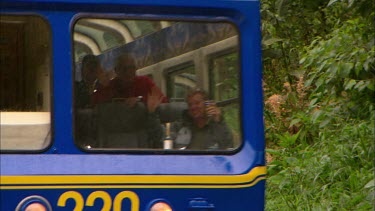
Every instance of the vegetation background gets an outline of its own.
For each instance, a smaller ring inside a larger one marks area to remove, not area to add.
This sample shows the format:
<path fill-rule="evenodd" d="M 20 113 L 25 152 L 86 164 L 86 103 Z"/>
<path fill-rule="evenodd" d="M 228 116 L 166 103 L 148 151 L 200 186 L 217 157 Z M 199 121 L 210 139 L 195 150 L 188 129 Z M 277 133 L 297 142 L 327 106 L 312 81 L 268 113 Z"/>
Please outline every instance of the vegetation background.
<path fill-rule="evenodd" d="M 375 156 L 374 141 L 374 78 L 375 74 L 374 21 L 374 0 L 261 0 L 264 85 L 265 111 L 268 175 L 266 195 L 266 210 L 374 210 L 374 160 Z"/>

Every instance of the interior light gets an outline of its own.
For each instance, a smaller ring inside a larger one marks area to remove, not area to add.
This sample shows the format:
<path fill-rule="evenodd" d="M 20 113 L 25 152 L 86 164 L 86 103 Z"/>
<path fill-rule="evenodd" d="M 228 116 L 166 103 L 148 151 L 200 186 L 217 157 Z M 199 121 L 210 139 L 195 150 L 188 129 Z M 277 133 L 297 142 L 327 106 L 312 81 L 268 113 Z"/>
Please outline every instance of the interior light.
<path fill-rule="evenodd" d="M 170 205 L 165 202 L 158 202 L 154 204 L 153 204 L 150 209 L 150 211 L 173 211 L 173 210 Z"/>
<path fill-rule="evenodd" d="M 28 205 L 25 210 L 26 211 L 47 211 L 47 208 L 43 205 L 40 203 L 33 203 L 29 205 Z"/>

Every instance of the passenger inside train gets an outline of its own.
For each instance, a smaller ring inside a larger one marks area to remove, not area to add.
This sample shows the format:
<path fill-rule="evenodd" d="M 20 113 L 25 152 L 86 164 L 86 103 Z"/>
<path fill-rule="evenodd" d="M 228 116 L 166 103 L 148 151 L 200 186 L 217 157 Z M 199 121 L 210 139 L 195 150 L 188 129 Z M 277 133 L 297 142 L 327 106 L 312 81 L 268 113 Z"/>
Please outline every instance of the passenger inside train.
<path fill-rule="evenodd" d="M 94 92 L 99 89 L 103 86 L 107 86 L 111 77 L 111 72 L 105 72 L 98 57 L 91 54 L 88 54 L 83 57 L 82 62 L 81 71 L 82 77 L 81 75 L 82 81 L 75 81 L 75 99 L 74 103 L 76 108 L 85 108 L 92 107 L 92 100 Z"/>
<path fill-rule="evenodd" d="M 92 74 L 92 85 L 91 106 L 75 107 L 75 144 L 86 151 L 160 150 L 189 151 L 213 151 L 232 150 L 239 146 L 240 142 L 238 86 L 238 64 L 237 33 L 231 24 L 223 23 L 204 23 L 182 22 L 164 22 L 164 28 L 158 28 L 150 33 L 137 38 L 131 39 L 126 43 L 119 42 L 114 48 L 110 48 L 101 53 L 91 57 L 97 72 L 96 80 Z M 84 18 L 75 23 L 75 31 L 89 34 L 95 30 L 87 28 L 89 21 L 92 28 L 96 19 Z M 130 26 L 135 23 L 142 25 L 148 21 L 124 20 L 114 20 L 125 26 Z M 110 80 L 100 80 L 102 73 L 114 72 Z M 75 103 L 84 100 L 80 95 L 76 94 Z M 85 59 L 89 53 L 84 53 L 81 66 L 85 66 Z M 82 79 L 86 75 L 84 69 L 81 70 Z M 76 82 L 75 91 L 81 87 Z M 151 21 L 154 27 L 158 21 Z M 75 51 L 80 52 L 87 49 L 83 48 Z M 101 67 L 102 63 L 104 71 L 99 71 Z M 81 43 L 75 46 L 80 49 Z M 104 28 L 98 26 L 96 30 Z M 104 31 L 108 35 L 110 31 Z M 226 120 L 231 121 L 228 125 Z"/>
<path fill-rule="evenodd" d="M 202 150 L 207 150 L 228 149 L 233 147 L 233 141 L 232 132 L 231 132 L 222 116 L 221 110 L 213 101 L 209 101 L 207 93 L 201 89 L 192 89 L 186 97 L 186 101 L 188 104 L 188 109 L 184 113 L 182 121 L 175 124 L 174 129 L 177 131 L 174 138 L 176 146 L 177 146 L 181 149 Z"/>
<path fill-rule="evenodd" d="M 80 131 L 81 139 L 86 137 L 88 142 L 91 142 L 90 147 L 97 146 L 107 148 L 156 148 L 160 147 L 162 135 L 162 129 L 155 112 L 156 108 L 162 103 L 166 103 L 167 99 L 164 95 L 151 79 L 146 76 L 136 76 L 135 72 L 136 68 L 134 60 L 130 54 L 122 54 L 116 60 L 115 72 L 116 76 L 104 83 L 100 82 L 95 83 L 93 71 L 87 73 L 88 65 L 86 61 L 90 61 L 94 65 L 92 69 L 96 70 L 98 75 L 100 75 L 100 66 L 97 57 L 89 57 L 85 56 L 82 62 L 83 76 L 84 82 L 89 81 L 93 84 L 92 94 L 92 104 L 95 105 L 95 116 L 88 116 L 88 118 L 78 118 L 77 123 Z M 77 95 L 77 100 L 79 103 L 83 96 Z M 82 133 L 85 128 L 89 128 L 83 134 Z M 92 131 L 98 131 L 97 135 Z M 78 86 L 76 90 L 82 87 Z M 91 120 L 95 117 L 95 121 Z"/>

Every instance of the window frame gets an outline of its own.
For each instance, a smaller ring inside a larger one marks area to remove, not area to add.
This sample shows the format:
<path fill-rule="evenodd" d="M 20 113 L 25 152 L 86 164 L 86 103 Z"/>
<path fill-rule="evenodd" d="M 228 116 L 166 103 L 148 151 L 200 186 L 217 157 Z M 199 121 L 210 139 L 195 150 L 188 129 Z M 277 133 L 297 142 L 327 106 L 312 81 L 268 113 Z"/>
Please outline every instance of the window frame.
<path fill-rule="evenodd" d="M 127 154 L 201 154 L 205 155 L 214 154 L 218 155 L 221 154 L 234 154 L 240 150 L 244 142 L 245 141 L 241 140 L 241 144 L 234 149 L 222 150 L 181 150 L 175 149 L 171 150 L 157 149 L 147 149 L 143 148 L 135 149 L 119 149 L 107 148 L 109 149 L 95 148 L 88 149 L 81 147 L 77 146 L 75 138 L 74 139 L 74 143 L 80 151 L 87 153 L 104 153 Z M 191 22 L 202 23 L 224 23 L 229 25 L 238 33 L 234 37 L 239 41 L 239 37 L 240 35 L 238 27 L 232 22 L 225 18 L 213 19 L 208 18 L 202 19 L 200 16 L 198 19 L 192 18 L 180 18 L 176 19 L 170 18 L 166 18 L 164 16 L 141 18 L 137 15 L 133 16 L 122 15 L 98 14 L 91 13 L 89 14 L 80 14 L 76 15 L 72 25 L 72 29 L 74 29 L 74 25 L 79 19 L 86 18 L 99 18 L 108 19 L 112 18 L 114 19 L 143 20 L 147 20 L 154 21 L 152 20 L 171 21 Z M 187 62 L 179 63 L 175 66 L 170 66 L 162 71 L 164 75 L 171 71 L 179 71 L 174 68 L 179 69 L 192 61 Z M 196 85 L 201 86 L 203 82 L 198 80 Z M 73 134 L 76 134 L 75 127 L 74 128 L 75 123 L 73 123 Z M 195 58 L 193 57 L 194 68 L 198 68 L 195 63 Z M 164 79 L 165 81 L 165 86 L 168 86 L 168 79 Z M 205 78 L 209 76 L 209 73 L 207 72 L 205 77 Z M 178 56 L 191 53 L 188 52 Z M 210 82 L 205 86 L 210 86 Z M 238 81 L 240 87 L 241 82 Z M 240 121 L 241 126 L 243 121 Z M 215 44 L 216 43 L 212 43 L 208 45 Z M 72 60 L 74 64 L 74 59 L 72 59 Z M 241 71 L 240 67 L 238 71 Z M 210 90 L 207 91 L 210 93 Z M 72 113 L 75 115 L 75 112 Z M 73 119 L 75 118 L 73 115 Z M 241 128 L 242 131 L 242 125 Z"/>
<path fill-rule="evenodd" d="M 195 77 L 197 77 L 196 68 L 194 61 L 188 61 L 186 62 L 185 62 L 169 68 L 165 70 L 166 84 L 167 88 L 167 92 L 166 94 L 168 98 L 169 98 L 171 102 L 180 102 L 181 100 L 183 101 L 186 99 L 182 98 L 183 99 L 177 98 L 172 98 L 172 96 L 174 96 L 176 90 L 174 88 L 174 84 L 176 84 L 177 83 L 172 83 L 172 77 L 174 77 L 182 73 L 184 73 L 187 71 L 183 71 L 190 68 L 193 68 Z M 176 99 L 172 101 L 171 99 Z"/>

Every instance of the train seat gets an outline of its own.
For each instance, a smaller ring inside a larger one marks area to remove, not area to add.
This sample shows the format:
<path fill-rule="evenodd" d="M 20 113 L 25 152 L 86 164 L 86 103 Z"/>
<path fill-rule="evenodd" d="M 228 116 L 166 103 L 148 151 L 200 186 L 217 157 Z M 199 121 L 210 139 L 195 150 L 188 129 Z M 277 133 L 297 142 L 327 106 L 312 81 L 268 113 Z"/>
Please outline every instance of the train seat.
<path fill-rule="evenodd" d="M 137 105 L 133 107 L 128 107 L 125 103 L 119 102 L 111 102 L 109 103 L 98 104 L 96 107 L 97 131 L 98 144 L 100 148 L 128 148 L 126 149 L 135 148 L 144 148 L 148 146 L 147 141 L 147 135 L 145 131 L 145 123 L 147 120 L 147 112 L 145 107 L 143 103 L 137 103 Z"/>
<path fill-rule="evenodd" d="M 147 114 L 146 106 L 142 103 L 137 103 L 136 107 L 128 107 L 124 102 L 110 102 L 108 103 L 98 104 L 95 108 L 83 109 L 78 109 L 76 116 L 76 143 L 82 147 L 101 148 L 111 149 L 110 148 L 120 149 L 154 148 L 156 143 L 151 143 L 149 135 L 146 128 Z M 187 109 L 187 104 L 184 102 L 173 102 L 169 103 L 165 103 L 160 105 L 156 111 L 159 118 L 160 124 L 171 123 L 181 120 L 183 112 Z"/>

